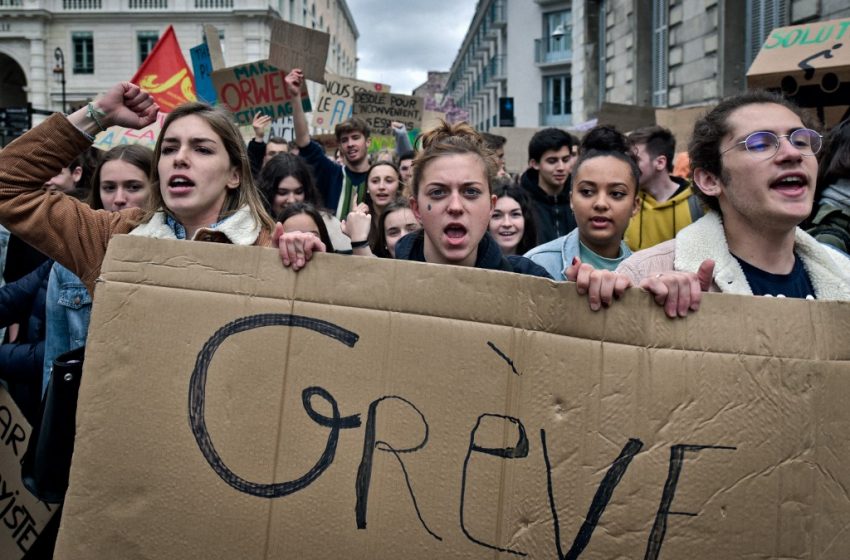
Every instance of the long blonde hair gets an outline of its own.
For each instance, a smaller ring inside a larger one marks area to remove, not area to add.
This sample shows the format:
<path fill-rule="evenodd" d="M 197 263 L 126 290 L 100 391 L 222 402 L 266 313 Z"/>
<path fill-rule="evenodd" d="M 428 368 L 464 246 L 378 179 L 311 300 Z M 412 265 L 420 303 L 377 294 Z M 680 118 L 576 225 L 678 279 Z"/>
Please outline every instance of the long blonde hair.
<path fill-rule="evenodd" d="M 496 176 L 497 170 L 492 151 L 487 148 L 481 135 L 471 126 L 465 122 L 450 124 L 442 120 L 436 128 L 420 135 L 417 139 L 417 143 L 421 143 L 421 149 L 417 154 L 413 162 L 412 190 L 414 198 L 418 195 L 421 178 L 427 165 L 438 158 L 449 155 L 473 154 L 481 159 L 487 179 L 488 189 L 492 193 L 492 184 Z"/>
<path fill-rule="evenodd" d="M 148 206 L 139 223 L 145 223 L 151 220 L 157 211 L 161 210 L 177 219 L 165 205 L 160 189 L 158 166 L 161 153 L 161 145 L 169 126 L 179 119 L 193 114 L 203 119 L 221 139 L 229 157 L 231 165 L 237 168 L 240 179 L 240 185 L 233 189 L 227 189 L 226 198 L 219 215 L 219 222 L 232 215 L 243 206 L 248 206 L 255 221 L 269 233 L 274 229 L 274 222 L 265 210 L 260 194 L 254 183 L 246 150 L 241 135 L 233 122 L 232 115 L 225 110 L 205 103 L 194 102 L 181 105 L 168 115 L 164 122 L 154 149 L 151 174 L 151 184 L 152 190 Z"/>

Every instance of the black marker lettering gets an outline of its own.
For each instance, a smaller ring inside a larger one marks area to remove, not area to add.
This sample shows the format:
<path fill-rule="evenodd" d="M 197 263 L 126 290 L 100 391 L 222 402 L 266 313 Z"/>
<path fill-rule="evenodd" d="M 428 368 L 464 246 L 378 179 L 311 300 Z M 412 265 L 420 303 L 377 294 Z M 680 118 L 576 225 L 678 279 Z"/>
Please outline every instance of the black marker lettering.
<path fill-rule="evenodd" d="M 649 538 L 645 555 L 645 560 L 656 560 L 659 555 L 667 527 L 667 517 L 671 515 L 696 516 L 696 513 L 670 511 L 682 467 L 685 452 L 697 452 L 707 449 L 733 450 L 737 447 L 723 446 L 683 445 L 672 445 L 668 474 L 664 487 L 661 500 Z"/>
<path fill-rule="evenodd" d="M 487 345 L 500 357 L 510 366 L 514 374 L 521 375 L 517 370 L 513 361 L 504 353 L 492 342 L 488 340 Z"/>
<path fill-rule="evenodd" d="M 188 405 L 190 426 L 200 450 L 214 471 L 227 483 L 238 491 L 255 496 L 268 498 L 281 497 L 302 490 L 322 474 L 330 465 L 334 458 L 340 429 L 360 427 L 359 414 L 341 418 L 336 400 L 322 387 L 309 387 L 302 392 L 302 403 L 307 413 L 314 422 L 330 429 L 325 449 L 318 461 L 307 473 L 298 479 L 281 483 L 263 484 L 248 481 L 240 477 L 227 467 L 215 449 L 205 423 L 205 389 L 208 369 L 216 350 L 229 336 L 256 328 L 272 326 L 287 326 L 307 328 L 353 347 L 359 338 L 356 334 L 331 323 L 307 317 L 285 314 L 259 314 L 238 319 L 220 328 L 206 343 L 199 354 L 190 381 Z M 314 410 L 310 400 L 316 395 L 328 402 L 332 410 L 332 418 L 325 417 Z"/>
<path fill-rule="evenodd" d="M 550 506 L 553 518 L 556 545 L 558 558 L 562 560 L 566 559 L 573 560 L 579 556 L 589 543 L 593 532 L 610 500 L 615 489 L 624 475 L 631 461 L 644 445 L 639 439 L 630 439 L 623 448 L 618 458 L 614 461 L 601 482 L 591 504 L 586 517 L 569 551 L 564 556 L 561 545 L 560 529 L 556 506 L 555 505 L 550 463 L 546 441 L 546 431 L 541 428 L 540 435 L 547 475 L 547 482 Z"/>
<path fill-rule="evenodd" d="M 373 461 L 374 452 L 376 448 L 393 454 L 400 464 L 417 516 L 425 530 L 436 539 L 442 541 L 442 538 L 430 529 L 422 517 L 409 477 L 408 473 L 400 454 L 415 452 L 425 447 L 429 436 L 429 427 L 424 415 L 413 403 L 403 397 L 395 396 L 386 396 L 375 400 L 370 404 L 365 428 L 363 454 L 358 470 L 355 489 L 357 498 L 355 511 L 358 529 L 366 529 L 367 508 Z M 378 405 L 383 401 L 388 399 L 395 399 L 408 405 L 418 414 L 424 427 L 424 436 L 421 442 L 414 447 L 404 448 L 396 448 L 387 442 L 376 439 L 376 430 L 375 425 Z"/>
<path fill-rule="evenodd" d="M 471 456 L 473 452 L 481 453 L 507 459 L 516 459 L 528 457 L 529 444 L 524 427 L 520 420 L 513 417 L 494 414 L 482 414 L 477 420 L 475 425 L 470 434 L 470 442 L 463 467 L 460 503 L 460 517 L 461 529 L 469 540 L 484 547 L 525 557 L 526 553 L 496 546 L 478 540 L 469 533 L 465 525 L 464 514 L 465 493 L 468 467 Z M 475 442 L 476 434 L 484 418 L 493 418 L 505 420 L 516 426 L 518 434 L 516 443 L 514 447 L 498 448 L 487 448 L 479 446 Z"/>
<path fill-rule="evenodd" d="M 8 435 L 5 441 L 5 445 L 11 445 L 15 456 L 19 456 L 20 454 L 17 444 L 19 442 L 23 443 L 26 438 L 26 434 L 22 426 L 16 423 L 12 428 L 12 431 Z"/>

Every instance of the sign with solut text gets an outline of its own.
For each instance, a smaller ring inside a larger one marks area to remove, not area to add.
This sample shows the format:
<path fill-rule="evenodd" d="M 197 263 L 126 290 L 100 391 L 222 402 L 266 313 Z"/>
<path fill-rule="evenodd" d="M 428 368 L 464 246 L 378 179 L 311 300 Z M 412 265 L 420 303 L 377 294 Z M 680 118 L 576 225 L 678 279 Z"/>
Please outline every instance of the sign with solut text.
<path fill-rule="evenodd" d="M 700 311 L 684 320 L 670 321 L 648 295 L 633 289 L 605 312 L 591 313 L 572 285 L 501 272 L 320 254 L 298 274 L 282 268 L 276 250 L 121 237 L 112 240 L 96 295 L 78 411 L 75 453 L 56 554 L 56 559 L 141 558 L 495 558 L 847 558 L 850 536 L 843 528 L 850 513 L 847 430 L 850 426 L 849 304 L 706 294 Z"/>
<path fill-rule="evenodd" d="M 214 71 L 212 77 L 218 102 L 230 111 L 239 125 L 251 125 L 254 116 L 258 111 L 275 119 L 292 115 L 292 103 L 294 98 L 288 92 L 285 81 L 288 72 L 272 65 L 265 61 L 258 61 Z M 305 82 L 301 90 L 301 105 L 306 113 L 312 109 Z"/>

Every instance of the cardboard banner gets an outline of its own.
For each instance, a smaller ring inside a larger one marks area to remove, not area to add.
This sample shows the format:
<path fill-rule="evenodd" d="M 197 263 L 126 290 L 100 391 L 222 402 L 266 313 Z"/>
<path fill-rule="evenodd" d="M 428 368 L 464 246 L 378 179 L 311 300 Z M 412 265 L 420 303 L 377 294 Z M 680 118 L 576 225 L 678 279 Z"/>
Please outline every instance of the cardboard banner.
<path fill-rule="evenodd" d="M 850 454 L 850 304 L 706 294 L 699 312 L 683 320 L 669 320 L 647 294 L 632 289 L 610 309 L 593 314 L 571 284 L 484 270 L 321 254 L 298 274 L 282 268 L 276 250 L 120 236 L 112 240 L 97 289 L 78 409 L 75 453 L 56 553 L 57 560 L 291 558 L 527 559 L 578 558 L 809 558 L 845 560 L 850 554 L 850 469 L 844 461 Z"/>
<path fill-rule="evenodd" d="M 212 71 L 223 69 L 226 67 L 223 55 L 223 51 L 220 40 L 221 37 L 218 28 L 211 24 L 204 24 L 203 29 L 210 56 L 210 62 L 212 66 Z"/>
<path fill-rule="evenodd" d="M 329 34 L 318 30 L 312 29 L 281 20 L 271 20 L 271 42 L 269 56 L 269 62 L 280 67 L 291 68 L 300 68 L 304 73 L 305 78 L 318 83 L 325 83 L 325 66 L 327 62 L 330 38 Z"/>
<path fill-rule="evenodd" d="M 747 84 L 749 88 L 762 88 L 778 90 L 803 108 L 815 109 L 818 118 L 828 126 L 832 126 L 850 117 L 850 18 L 838 20 L 812 22 L 801 25 L 778 28 L 771 31 L 747 73 Z"/>
<path fill-rule="evenodd" d="M 287 91 L 285 81 L 288 71 L 279 69 L 265 61 L 254 62 L 214 71 L 211 78 L 215 86 L 218 102 L 233 113 L 236 122 L 240 125 L 250 125 L 255 114 L 259 110 L 275 119 L 292 115 L 292 98 Z M 312 110 L 311 104 L 305 82 L 301 90 L 302 107 L 306 113 Z"/>
<path fill-rule="evenodd" d="M 134 129 L 117 126 L 112 126 L 105 131 L 98 134 L 95 138 L 93 146 L 102 150 L 107 151 L 113 147 L 124 144 L 140 144 L 148 147 L 153 150 L 168 113 L 160 111 L 155 122 L 141 129 Z"/>
<path fill-rule="evenodd" d="M 23 557 L 30 549 L 56 510 L 54 506 L 36 499 L 23 484 L 21 478 L 21 463 L 31 431 L 30 426 L 4 386 L 0 384 L 0 522 L 0 557 L 4 560 L 16 560 Z"/>
<path fill-rule="evenodd" d="M 374 92 L 390 92 L 390 85 L 356 80 L 332 74 L 325 74 L 325 85 L 320 94 L 313 116 L 313 125 L 320 128 L 333 130 L 336 125 L 352 117 L 354 94 L 359 91 Z"/>
<path fill-rule="evenodd" d="M 353 115 L 365 119 L 370 126 L 374 134 L 392 134 L 391 121 L 403 122 L 408 130 L 421 129 L 424 109 L 424 103 L 423 98 L 391 93 L 360 91 L 354 93 Z"/>

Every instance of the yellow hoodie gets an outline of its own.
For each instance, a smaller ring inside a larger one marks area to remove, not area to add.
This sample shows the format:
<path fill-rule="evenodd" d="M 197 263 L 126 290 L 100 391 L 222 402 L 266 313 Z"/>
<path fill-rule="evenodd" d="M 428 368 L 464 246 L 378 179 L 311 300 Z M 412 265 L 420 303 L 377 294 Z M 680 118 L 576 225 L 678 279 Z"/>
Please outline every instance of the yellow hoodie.
<path fill-rule="evenodd" d="M 680 187 L 674 196 L 662 202 L 656 201 L 652 195 L 644 191 L 638 193 L 639 205 L 637 214 L 631 219 L 624 238 L 631 250 L 636 251 L 648 248 L 668 240 L 673 239 L 678 231 L 691 224 L 705 213 L 701 203 L 692 189 L 690 182 L 676 177 L 671 177 Z"/>

